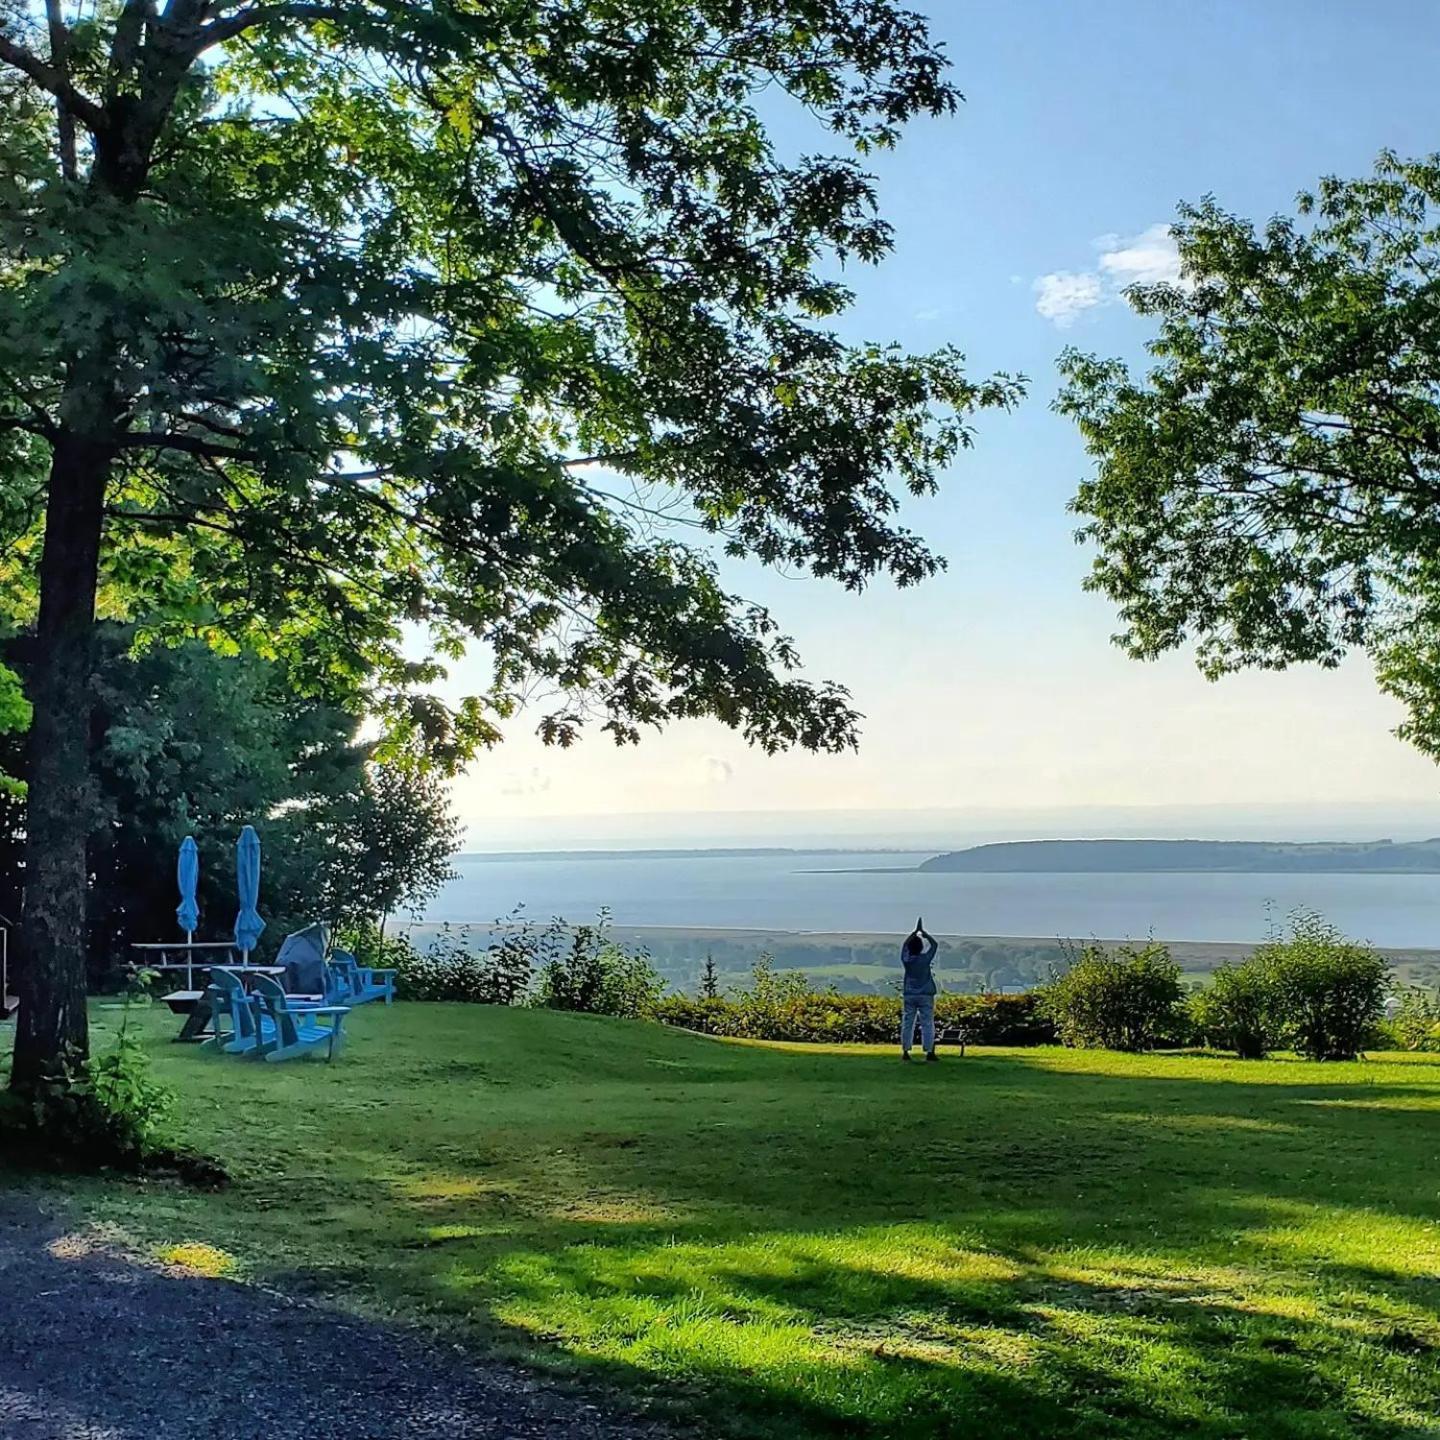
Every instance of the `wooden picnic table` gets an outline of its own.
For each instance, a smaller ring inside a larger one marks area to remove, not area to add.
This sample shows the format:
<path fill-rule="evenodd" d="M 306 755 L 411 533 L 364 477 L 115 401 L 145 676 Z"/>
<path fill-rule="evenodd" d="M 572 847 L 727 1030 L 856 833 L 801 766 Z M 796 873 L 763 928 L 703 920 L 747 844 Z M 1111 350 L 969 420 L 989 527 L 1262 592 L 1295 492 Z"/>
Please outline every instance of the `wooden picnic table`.
<path fill-rule="evenodd" d="M 284 974 L 284 967 L 247 964 L 242 961 L 235 963 L 213 959 L 195 959 L 195 952 L 224 951 L 231 955 L 248 953 L 239 950 L 233 941 L 216 942 L 133 942 L 130 948 L 144 952 L 159 952 L 161 960 L 145 961 L 147 968 L 163 971 L 186 971 L 186 989 L 169 992 L 161 997 L 174 1013 L 187 1016 L 176 1041 L 193 1042 L 205 1038 L 213 1018 L 210 1007 L 205 1001 L 205 990 L 195 988 L 194 970 L 208 971 L 213 968 L 222 968 L 241 977 L 243 984 L 247 976 L 263 975 L 276 976 Z M 172 952 L 184 953 L 184 961 L 171 961 L 163 957 Z"/>

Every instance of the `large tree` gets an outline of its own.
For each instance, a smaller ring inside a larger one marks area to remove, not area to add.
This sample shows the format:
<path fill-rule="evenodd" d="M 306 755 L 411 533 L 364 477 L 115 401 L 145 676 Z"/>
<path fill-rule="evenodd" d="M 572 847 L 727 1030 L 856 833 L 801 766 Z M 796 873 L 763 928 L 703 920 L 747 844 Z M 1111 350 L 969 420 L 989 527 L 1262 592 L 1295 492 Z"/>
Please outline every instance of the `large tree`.
<path fill-rule="evenodd" d="M 1183 210 L 1173 230 L 1183 270 L 1179 283 L 1137 287 L 1128 294 L 1134 310 L 1159 322 L 1149 373 L 1135 378 L 1122 362 L 1067 351 L 1059 409 L 1077 420 L 1097 467 L 1073 501 L 1097 554 L 1089 584 L 1117 602 L 1124 627 L 1118 639 L 1131 654 L 1147 659 L 1194 641 L 1201 666 L 1212 677 L 1247 666 L 1277 669 L 1299 661 L 1334 666 L 1353 648 L 1370 652 L 1381 684 L 1409 709 L 1400 734 L 1440 759 L 1440 157 L 1410 163 L 1387 153 L 1368 179 L 1327 179 L 1300 200 L 1298 218 L 1277 217 L 1260 229 L 1209 201 Z"/>
<path fill-rule="evenodd" d="M 97 597 L 157 638 L 197 635 L 282 658 L 295 684 L 361 693 L 394 737 L 452 762 L 492 739 L 523 697 L 541 695 L 544 738 L 568 744 L 589 719 L 623 742 L 671 718 L 712 714 L 764 748 L 849 746 L 858 719 L 843 689 L 797 678 L 795 650 L 764 611 L 726 592 L 715 565 L 720 551 L 860 586 L 879 572 L 920 581 L 938 560 L 897 522 L 898 492 L 926 493 L 969 434 L 968 415 L 1018 393 L 1011 381 L 968 382 L 953 350 L 920 356 L 840 342 L 827 324 L 849 302 L 839 266 L 882 256 L 891 240 L 856 152 L 891 144 L 912 115 L 949 112 L 958 100 L 924 21 L 891 0 L 107 0 L 77 7 L 0 0 L 0 434 L 11 613 L 36 627 L 21 1011 L 11 1082 L 23 1091 L 65 1082 L 86 1053 L 82 955 L 89 656 Z M 772 143 L 758 112 L 789 99 L 852 155 L 790 155 Z M 472 637 L 492 659 L 489 688 L 449 712 L 424 690 Z"/>

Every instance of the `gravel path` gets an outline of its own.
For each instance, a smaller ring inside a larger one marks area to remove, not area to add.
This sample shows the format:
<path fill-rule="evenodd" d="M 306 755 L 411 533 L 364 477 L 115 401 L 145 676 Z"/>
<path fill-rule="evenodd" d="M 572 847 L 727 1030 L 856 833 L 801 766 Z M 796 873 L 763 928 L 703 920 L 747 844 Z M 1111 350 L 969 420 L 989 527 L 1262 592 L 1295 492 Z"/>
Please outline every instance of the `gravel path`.
<path fill-rule="evenodd" d="M 413 1332 L 379 1326 L 235 1283 L 206 1279 L 147 1263 L 68 1228 L 45 1212 L 33 1194 L 0 1192 L 0 1437 L 10 1440 L 266 1440 L 282 1435 L 355 1440 L 462 1440 L 483 1435 L 488 1440 L 660 1440 L 670 1432 L 648 1421 L 607 1413 L 500 1364 L 479 1363 Z"/>

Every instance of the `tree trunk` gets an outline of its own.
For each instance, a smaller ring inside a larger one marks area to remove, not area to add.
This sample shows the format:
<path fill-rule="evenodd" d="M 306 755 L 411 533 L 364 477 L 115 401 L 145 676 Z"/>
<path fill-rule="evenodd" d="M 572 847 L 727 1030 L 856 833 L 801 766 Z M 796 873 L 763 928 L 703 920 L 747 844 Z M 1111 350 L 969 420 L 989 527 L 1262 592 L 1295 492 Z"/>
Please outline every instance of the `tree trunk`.
<path fill-rule="evenodd" d="M 104 388 L 94 382 L 69 385 L 62 414 L 63 429 L 55 444 L 49 483 L 35 659 L 28 678 L 33 711 L 29 750 L 24 906 L 16 958 L 19 1005 L 11 1087 L 29 1094 L 53 1084 L 65 1085 L 89 1057 L 86 1000 L 86 843 L 90 826 L 89 733 L 92 704 L 91 675 L 97 580 L 105 490 L 113 455 L 109 440 L 94 438 L 106 430 Z"/>

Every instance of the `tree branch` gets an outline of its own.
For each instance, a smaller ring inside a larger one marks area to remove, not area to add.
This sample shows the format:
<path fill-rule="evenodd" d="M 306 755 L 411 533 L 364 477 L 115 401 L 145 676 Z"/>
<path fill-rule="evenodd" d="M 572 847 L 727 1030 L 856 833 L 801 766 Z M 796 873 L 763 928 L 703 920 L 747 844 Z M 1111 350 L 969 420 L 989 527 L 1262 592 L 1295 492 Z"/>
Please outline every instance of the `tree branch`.
<path fill-rule="evenodd" d="M 202 437 L 163 431 L 148 432 L 128 432 L 119 437 L 119 448 L 123 450 L 146 449 L 167 449 L 212 459 L 232 461 L 252 461 L 258 458 L 258 452 L 220 445 Z"/>
<path fill-rule="evenodd" d="M 97 133 L 105 126 L 105 116 L 101 107 L 75 89 L 63 72 L 0 32 L 0 60 L 23 73 L 42 89 L 56 98 L 93 133 Z"/>
<path fill-rule="evenodd" d="M 198 52 L 237 37 L 250 30 L 279 21 L 294 21 L 309 23 L 326 20 L 342 21 L 355 18 L 355 7 L 338 4 L 296 2 L 254 5 L 217 19 L 200 28 L 196 46 Z"/>
<path fill-rule="evenodd" d="M 78 166 L 75 118 L 63 96 L 58 96 L 56 102 L 58 144 L 62 176 L 71 181 L 78 179 Z M 68 85 L 68 45 L 70 33 L 65 24 L 59 0 L 46 0 L 46 9 L 51 63 L 63 84 Z"/>

